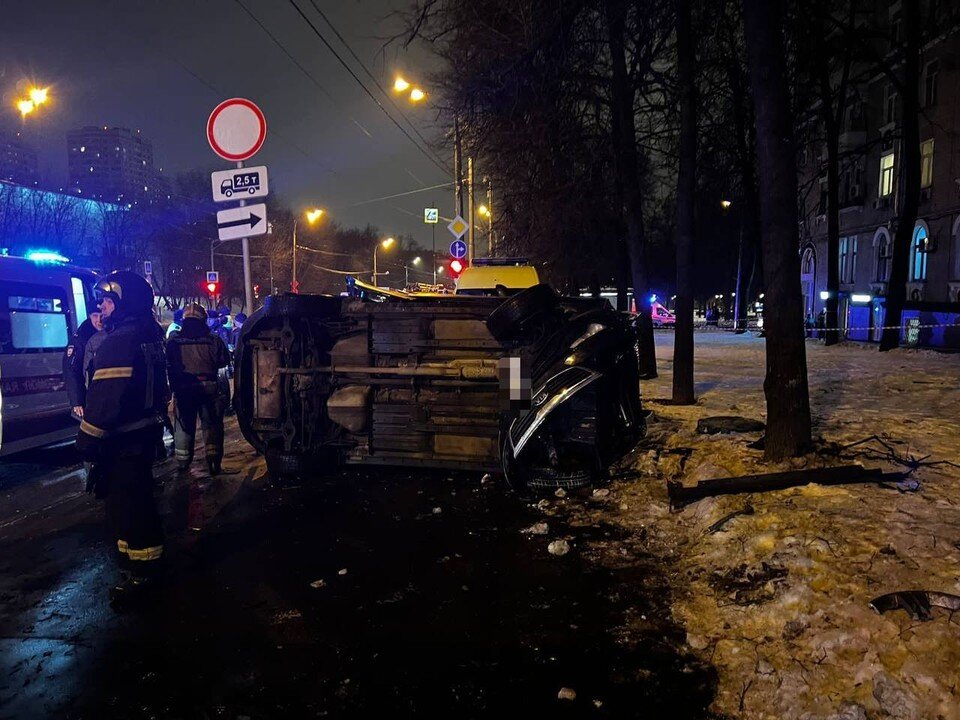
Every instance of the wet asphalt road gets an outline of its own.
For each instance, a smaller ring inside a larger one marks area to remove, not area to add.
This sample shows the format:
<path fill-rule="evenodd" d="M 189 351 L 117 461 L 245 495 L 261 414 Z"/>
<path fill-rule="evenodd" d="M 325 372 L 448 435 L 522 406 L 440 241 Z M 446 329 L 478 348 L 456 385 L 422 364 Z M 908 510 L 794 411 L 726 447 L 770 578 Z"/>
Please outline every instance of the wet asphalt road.
<path fill-rule="evenodd" d="M 176 478 L 170 461 L 157 468 L 166 482 L 163 494 L 169 553 L 167 580 L 155 601 L 139 611 L 118 615 L 107 606 L 107 588 L 117 578 L 99 504 L 82 493 L 69 450 L 47 451 L 0 465 L 0 493 L 5 500 L 0 519 L 0 718 L 98 718 L 503 717 L 706 717 L 712 674 L 678 651 L 682 633 L 665 619 L 668 599 L 653 561 L 645 557 L 613 572 L 594 566 L 578 551 L 597 539 L 619 539 L 609 527 L 564 528 L 562 517 L 550 517 L 551 537 L 530 537 L 519 530 L 543 518 L 541 512 L 496 481 L 481 485 L 479 474 L 428 474 L 389 470 L 349 470 L 298 488 L 277 489 L 264 482 L 262 463 L 234 432 L 228 433 L 227 475 L 211 482 L 196 463 L 191 479 Z M 565 535 L 572 537 L 575 550 L 561 559 L 546 553 L 548 540 Z M 648 630 L 626 636 L 621 630 L 627 614 L 652 618 Z M 557 700 L 561 686 L 576 690 L 575 702 Z M 53 491 L 38 499 L 31 488 L 44 481 Z"/>

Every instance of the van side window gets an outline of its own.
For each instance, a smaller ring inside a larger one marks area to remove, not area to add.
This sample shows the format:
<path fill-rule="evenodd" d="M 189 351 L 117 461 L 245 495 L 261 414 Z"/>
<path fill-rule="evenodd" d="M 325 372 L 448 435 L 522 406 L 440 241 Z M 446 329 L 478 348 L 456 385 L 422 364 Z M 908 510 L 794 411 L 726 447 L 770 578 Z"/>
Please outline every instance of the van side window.
<path fill-rule="evenodd" d="M 0 288 L 0 353 L 56 352 L 61 351 L 67 346 L 69 336 L 66 298 L 59 287 L 21 283 L 1 283 Z"/>
<path fill-rule="evenodd" d="M 80 277 L 71 276 L 71 289 L 74 303 L 77 329 L 87 319 L 88 315 L 86 290 L 84 281 Z"/>

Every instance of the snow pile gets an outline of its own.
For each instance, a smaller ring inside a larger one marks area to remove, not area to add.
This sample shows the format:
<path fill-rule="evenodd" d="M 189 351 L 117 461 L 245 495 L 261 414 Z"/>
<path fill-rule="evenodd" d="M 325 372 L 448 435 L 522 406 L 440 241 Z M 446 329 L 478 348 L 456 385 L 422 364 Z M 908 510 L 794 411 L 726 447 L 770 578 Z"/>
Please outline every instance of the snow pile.
<path fill-rule="evenodd" d="M 732 717 L 781 718 L 960 718 L 960 621 L 935 608 L 933 621 L 919 622 L 900 610 L 880 616 L 867 605 L 873 597 L 899 590 L 931 590 L 960 594 L 960 470 L 950 465 L 920 466 L 913 475 L 923 488 L 916 494 L 876 485 L 808 486 L 788 490 L 704 499 L 676 513 L 670 511 L 665 488 L 667 479 L 690 484 L 710 478 L 857 463 L 892 471 L 901 470 L 876 442 L 856 448 L 878 450 L 858 459 L 850 452 L 841 459 L 823 452 L 777 464 L 764 463 L 761 451 L 747 447 L 760 434 L 704 435 L 695 432 L 698 419 L 713 415 L 738 415 L 763 420 L 764 342 L 748 335 L 697 335 L 697 406 L 677 407 L 655 401 L 670 397 L 671 334 L 660 335 L 661 378 L 644 385 L 645 400 L 654 411 L 648 438 L 625 465 L 641 476 L 614 482 L 610 505 L 587 504 L 578 512 L 618 523 L 646 538 L 646 549 L 666 560 L 674 593 L 673 613 L 687 630 L 688 645 L 718 669 L 719 687 L 713 710 Z M 874 348 L 849 345 L 829 348 L 807 343 L 815 438 L 820 449 L 878 435 L 900 455 L 960 463 L 960 366 L 957 356 L 902 350 L 880 355 Z M 599 560 L 614 566 L 623 558 L 605 548 Z M 711 533 L 710 526 L 749 505 L 753 511 L 732 516 Z"/>

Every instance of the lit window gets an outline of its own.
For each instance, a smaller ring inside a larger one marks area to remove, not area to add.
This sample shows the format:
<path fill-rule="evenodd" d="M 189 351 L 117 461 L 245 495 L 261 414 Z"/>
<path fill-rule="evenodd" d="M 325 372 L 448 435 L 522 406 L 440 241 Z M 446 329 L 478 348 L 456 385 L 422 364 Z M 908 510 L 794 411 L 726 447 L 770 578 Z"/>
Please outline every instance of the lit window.
<path fill-rule="evenodd" d="M 893 190 L 894 172 L 894 153 L 890 152 L 881 156 L 880 161 L 879 192 L 879 197 L 886 197 L 892 194 Z"/>
<path fill-rule="evenodd" d="M 921 143 L 921 188 L 928 188 L 932 186 L 933 174 L 933 164 L 934 142 L 932 138 Z"/>
<path fill-rule="evenodd" d="M 926 281 L 927 277 L 927 268 L 928 236 L 926 227 L 919 225 L 915 228 L 911 250 L 911 281 L 918 282 Z"/>

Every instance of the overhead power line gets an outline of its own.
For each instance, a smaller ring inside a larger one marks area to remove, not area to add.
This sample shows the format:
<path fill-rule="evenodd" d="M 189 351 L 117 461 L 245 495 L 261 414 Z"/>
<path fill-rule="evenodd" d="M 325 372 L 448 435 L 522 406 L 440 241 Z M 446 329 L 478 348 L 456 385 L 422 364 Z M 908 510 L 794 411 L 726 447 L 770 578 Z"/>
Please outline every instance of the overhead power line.
<path fill-rule="evenodd" d="M 439 161 L 410 134 L 389 112 L 357 75 L 349 65 L 330 43 L 323 34 L 305 13 L 301 9 L 294 0 L 289 0 L 291 5 L 343 67 L 384 114 L 418 149 L 428 159 L 446 175 L 451 175 L 451 171 Z"/>
<path fill-rule="evenodd" d="M 361 201 L 350 205 L 347 207 L 356 207 L 397 198 L 453 186 L 453 181 L 432 186 L 399 193 L 377 198 Z"/>
<path fill-rule="evenodd" d="M 390 94 L 384 88 L 353 49 L 351 46 L 318 5 L 316 0 L 310 0 L 311 5 L 333 32 L 364 72 L 376 86 L 391 105 L 407 122 L 410 127 L 420 140 L 429 148 L 430 144 L 400 106 L 399 107 Z"/>

